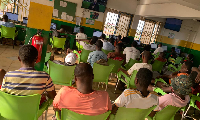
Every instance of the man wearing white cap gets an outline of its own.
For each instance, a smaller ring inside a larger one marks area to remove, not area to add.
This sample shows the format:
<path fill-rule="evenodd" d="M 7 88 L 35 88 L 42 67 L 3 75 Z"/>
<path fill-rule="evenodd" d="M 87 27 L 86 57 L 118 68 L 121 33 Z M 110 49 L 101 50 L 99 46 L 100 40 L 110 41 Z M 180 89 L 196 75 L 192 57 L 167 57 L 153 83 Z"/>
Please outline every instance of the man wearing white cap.
<path fill-rule="evenodd" d="M 82 40 L 87 39 L 87 35 L 85 34 L 84 33 L 84 28 L 82 27 L 80 27 L 80 33 L 76 34 L 76 40 Z"/>

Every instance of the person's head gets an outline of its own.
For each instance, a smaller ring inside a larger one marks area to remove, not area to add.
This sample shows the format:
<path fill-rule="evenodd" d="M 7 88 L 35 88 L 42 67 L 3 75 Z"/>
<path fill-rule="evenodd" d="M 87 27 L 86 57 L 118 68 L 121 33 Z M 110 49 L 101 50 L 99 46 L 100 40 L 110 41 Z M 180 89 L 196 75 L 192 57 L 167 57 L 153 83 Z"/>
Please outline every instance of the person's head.
<path fill-rule="evenodd" d="M 135 84 L 138 90 L 140 90 L 140 91 L 144 89 L 147 89 L 150 84 L 151 84 L 151 79 L 152 81 L 153 74 L 149 69 L 145 68 L 141 68 L 137 73 L 135 80 Z"/>
<path fill-rule="evenodd" d="M 132 47 L 136 47 L 135 48 L 137 47 L 137 42 L 135 41 L 132 42 Z"/>
<path fill-rule="evenodd" d="M 30 45 L 26 45 L 22 46 L 19 50 L 19 56 L 18 58 L 21 63 L 22 67 L 34 67 L 34 65 L 38 57 L 38 52 L 36 48 L 34 46 Z"/>
<path fill-rule="evenodd" d="M 144 51 L 150 51 L 151 47 L 151 45 L 147 45 L 144 47 Z"/>
<path fill-rule="evenodd" d="M 77 65 L 74 71 L 75 78 L 76 84 L 78 90 L 81 90 L 81 88 L 90 90 L 91 88 L 92 90 L 92 85 L 94 77 L 93 73 L 93 69 L 92 69 L 91 65 L 90 65 L 86 63 L 81 63 Z"/>
<path fill-rule="evenodd" d="M 175 47 L 172 47 L 171 50 L 173 52 L 175 52 Z"/>
<path fill-rule="evenodd" d="M 93 36 L 90 42 L 91 45 L 95 44 L 97 42 L 98 38 L 99 37 Z"/>
<path fill-rule="evenodd" d="M 144 63 L 148 63 L 148 59 L 149 61 L 151 57 L 151 52 L 149 51 L 144 51 L 142 55 L 142 59 Z"/>
<path fill-rule="evenodd" d="M 186 73 L 190 74 L 193 66 L 193 63 L 191 61 L 188 61 L 184 62 L 182 66 L 181 67 L 180 73 L 181 72 L 182 73 Z"/>
<path fill-rule="evenodd" d="M 65 63 L 69 65 L 75 65 L 76 61 L 77 58 L 75 53 L 69 53 L 65 58 Z"/>
<path fill-rule="evenodd" d="M 192 87 L 194 82 L 193 81 L 190 76 L 185 75 L 181 75 L 177 77 L 171 79 L 171 85 L 173 90 L 176 95 L 182 95 L 180 96 L 190 95 L 188 94 L 192 92 L 191 87 Z"/>
<path fill-rule="evenodd" d="M 114 44 L 115 40 L 112 36 L 109 40 L 110 43 Z"/>
<path fill-rule="evenodd" d="M 82 27 L 80 27 L 80 33 L 84 33 L 84 28 Z"/>
<path fill-rule="evenodd" d="M 160 58 L 164 59 L 165 57 L 165 53 L 164 52 L 160 52 L 159 57 Z"/>
<path fill-rule="evenodd" d="M 97 3 L 97 0 L 94 0 L 94 3 Z"/>
<path fill-rule="evenodd" d="M 102 40 L 106 39 L 106 35 L 104 34 L 103 34 L 101 35 L 101 39 L 104 39 Z"/>
<path fill-rule="evenodd" d="M 119 36 L 117 36 L 118 41 L 120 41 L 122 37 L 120 34 Z"/>
<path fill-rule="evenodd" d="M 162 43 L 161 42 L 158 46 L 158 47 L 162 47 Z"/>
<path fill-rule="evenodd" d="M 7 15 L 3 15 L 3 20 L 4 22 L 8 22 L 8 16 Z"/>
<path fill-rule="evenodd" d="M 123 44 L 121 43 L 120 43 L 116 45 L 115 48 L 115 52 L 119 52 L 120 53 L 121 52 L 123 48 Z"/>
<path fill-rule="evenodd" d="M 97 50 L 101 50 L 103 46 L 103 42 L 100 40 L 99 39 L 96 43 L 96 48 Z"/>
<path fill-rule="evenodd" d="M 192 61 L 194 57 L 194 55 L 192 54 L 188 54 L 187 59 L 187 60 Z"/>

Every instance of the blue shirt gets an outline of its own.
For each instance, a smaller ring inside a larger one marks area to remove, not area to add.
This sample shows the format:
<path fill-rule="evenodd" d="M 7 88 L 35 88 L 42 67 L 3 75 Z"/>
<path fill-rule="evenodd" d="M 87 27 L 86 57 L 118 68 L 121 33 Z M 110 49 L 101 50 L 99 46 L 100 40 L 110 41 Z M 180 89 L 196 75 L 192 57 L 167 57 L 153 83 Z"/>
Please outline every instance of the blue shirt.
<path fill-rule="evenodd" d="M 2 25 L 6 27 L 11 27 L 9 28 L 15 27 L 15 24 L 11 22 L 8 22 L 0 21 L 0 25 Z"/>
<path fill-rule="evenodd" d="M 98 61 L 98 60 L 103 59 L 107 60 L 107 55 L 102 51 L 94 51 L 89 54 L 87 62 L 91 64 L 92 68 L 93 66 L 93 64 Z"/>

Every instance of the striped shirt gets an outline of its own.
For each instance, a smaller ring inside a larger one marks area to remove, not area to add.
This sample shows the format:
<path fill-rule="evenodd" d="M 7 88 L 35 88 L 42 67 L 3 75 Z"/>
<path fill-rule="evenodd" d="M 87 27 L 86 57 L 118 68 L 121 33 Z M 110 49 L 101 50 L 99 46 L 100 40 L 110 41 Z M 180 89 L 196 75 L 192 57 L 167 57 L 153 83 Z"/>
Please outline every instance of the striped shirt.
<path fill-rule="evenodd" d="M 38 71 L 37 71 L 33 68 L 20 68 L 19 70 L 8 72 L 4 77 L 1 89 L 1 91 L 6 92 L 10 94 L 21 95 L 27 95 L 38 94 L 42 94 L 45 90 L 48 91 L 53 91 L 55 88 L 53 82 L 52 84 L 52 80 L 48 74 L 44 72 Z"/>

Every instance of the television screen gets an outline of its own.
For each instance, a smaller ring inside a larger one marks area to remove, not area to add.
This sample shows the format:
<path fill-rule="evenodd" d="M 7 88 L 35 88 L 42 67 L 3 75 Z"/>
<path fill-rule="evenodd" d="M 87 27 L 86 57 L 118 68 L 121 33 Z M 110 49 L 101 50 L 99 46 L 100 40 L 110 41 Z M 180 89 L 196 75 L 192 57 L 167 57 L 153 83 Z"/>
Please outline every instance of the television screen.
<path fill-rule="evenodd" d="M 18 15 L 16 14 L 14 14 L 10 12 L 6 12 L 6 16 L 7 15 L 9 20 L 18 21 Z"/>
<path fill-rule="evenodd" d="M 53 23 L 51 23 L 51 28 L 49 29 L 53 29 L 56 30 L 57 26 L 57 24 Z"/>
<path fill-rule="evenodd" d="M 82 4 L 82 8 L 88 9 L 99 12 L 105 12 L 106 4 L 107 4 L 107 0 L 83 0 Z"/>
<path fill-rule="evenodd" d="M 27 17 L 23 17 L 23 24 L 27 24 L 28 22 L 28 18 Z"/>
<path fill-rule="evenodd" d="M 100 37 L 102 37 L 100 36 L 104 33 L 97 31 L 93 33 L 93 36 Z"/>
<path fill-rule="evenodd" d="M 182 20 L 172 18 L 168 18 L 167 20 L 166 18 L 166 22 L 164 28 L 168 29 L 179 32 L 182 24 Z"/>

